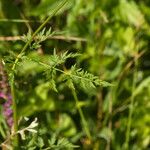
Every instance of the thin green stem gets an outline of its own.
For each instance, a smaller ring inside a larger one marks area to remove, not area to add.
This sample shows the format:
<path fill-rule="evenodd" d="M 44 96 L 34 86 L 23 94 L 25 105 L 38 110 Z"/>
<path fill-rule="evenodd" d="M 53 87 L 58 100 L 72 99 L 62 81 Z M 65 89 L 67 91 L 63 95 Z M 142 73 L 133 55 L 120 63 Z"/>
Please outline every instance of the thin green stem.
<path fill-rule="evenodd" d="M 33 21 L 35 20 L 31 20 L 19 19 L 0 19 L 0 22 L 9 22 L 22 23 L 34 22 L 37 23 L 37 22 L 41 23 L 43 21 L 37 20 Z"/>
<path fill-rule="evenodd" d="M 81 118 L 85 132 L 88 138 L 91 140 L 91 136 L 87 123 L 82 110 L 80 106 L 79 105 L 79 101 L 77 95 L 75 91 L 76 90 L 72 88 L 71 91 L 72 89 L 72 93 L 76 103 L 77 108 L 79 112 L 79 114 Z"/>
<path fill-rule="evenodd" d="M 71 76 L 75 77 L 79 79 L 83 79 L 88 81 L 90 82 L 93 81 L 88 78 L 82 77 L 74 74 L 70 74 L 69 72 L 64 71 L 60 69 L 49 65 L 40 61 L 35 60 L 30 58 L 26 58 L 29 60 L 37 63 L 42 66 L 46 68 L 53 69 L 61 73 Z"/>
<path fill-rule="evenodd" d="M 53 10 L 49 16 L 44 22 L 44 23 L 41 24 L 38 28 L 33 34 L 29 40 L 24 46 L 21 51 L 18 55 L 13 65 L 12 70 L 13 71 L 14 71 L 17 63 L 21 57 L 23 53 L 24 53 L 28 46 L 29 46 L 36 35 L 47 23 L 62 7 L 66 4 L 68 0 L 64 0 L 56 7 L 57 8 Z"/>
<path fill-rule="evenodd" d="M 12 102 L 13 114 L 13 120 L 14 122 L 13 131 L 15 134 L 17 130 L 18 132 L 18 126 L 17 111 L 16 100 L 15 95 L 14 84 L 14 80 L 13 82 L 14 78 L 13 78 L 10 84 L 12 98 Z M 14 146 L 16 146 L 17 148 L 19 141 L 18 142 L 18 137 L 17 135 L 14 139 Z"/>
<path fill-rule="evenodd" d="M 129 106 L 129 110 L 128 121 L 126 135 L 125 143 L 124 148 L 125 146 L 125 150 L 128 150 L 129 148 L 130 135 L 131 129 L 132 118 L 134 109 L 134 103 L 135 97 L 134 92 L 136 87 L 136 83 L 137 71 L 137 67 L 136 69 L 137 65 L 137 60 L 135 60 L 135 68 L 133 76 L 132 90 L 131 101 Z"/>
<path fill-rule="evenodd" d="M 14 74 L 16 67 L 16 66 L 18 62 L 22 56 L 22 55 L 26 50 L 28 46 L 29 46 L 36 35 L 47 23 L 62 7 L 66 4 L 68 0 L 64 0 L 62 1 L 61 1 L 51 13 L 48 18 L 43 22 L 33 34 L 31 38 L 29 40 L 24 46 L 21 51 L 17 56 L 13 65 L 11 69 L 10 78 L 10 82 L 11 92 L 13 99 L 13 111 L 14 127 L 14 132 L 17 132 L 18 128 L 18 124 L 17 111 L 17 107 L 15 94 L 14 83 Z M 15 143 L 16 148 L 18 145 L 18 137 L 16 134 Z"/>

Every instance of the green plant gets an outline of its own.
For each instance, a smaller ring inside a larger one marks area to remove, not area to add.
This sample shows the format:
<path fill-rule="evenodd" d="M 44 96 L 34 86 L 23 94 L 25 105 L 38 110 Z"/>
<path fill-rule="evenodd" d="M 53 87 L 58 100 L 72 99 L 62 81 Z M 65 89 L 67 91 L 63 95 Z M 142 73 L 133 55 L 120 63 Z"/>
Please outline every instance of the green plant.
<path fill-rule="evenodd" d="M 40 43 L 46 40 L 48 37 L 53 35 L 53 33 L 51 33 L 51 28 L 47 31 L 45 32 L 46 28 L 42 29 L 50 19 L 67 3 L 67 0 L 62 0 L 64 1 L 59 2 L 57 6 L 52 11 L 48 18 L 43 22 L 33 34 L 29 31 L 27 35 L 28 36 L 24 35 L 22 39 L 25 43 L 24 47 L 22 49 L 17 56 L 13 58 L 15 60 L 10 60 L 10 64 L 11 68 L 8 72 L 9 76 L 9 80 L 12 99 L 13 122 L 13 123 L 10 127 L 11 129 L 12 127 L 11 132 L 7 139 L 0 145 L 3 147 L 8 147 L 8 148 L 12 146 L 19 148 L 19 138 L 18 134 L 20 134 L 22 139 L 25 140 L 25 131 L 36 133 L 38 132 L 34 129 L 37 125 L 38 125 L 37 120 L 33 121 L 29 126 L 19 130 L 18 123 L 19 123 L 19 119 L 17 105 L 17 99 L 15 87 L 16 77 L 17 71 L 18 73 L 17 67 L 23 64 L 26 60 L 35 62 L 44 67 L 44 72 L 46 79 L 49 83 L 49 86 L 56 92 L 58 92 L 56 88 L 55 79 L 57 72 L 63 74 L 61 79 L 64 83 L 65 81 L 71 89 L 80 115 L 83 123 L 84 128 L 88 138 L 91 140 L 91 136 L 83 113 L 82 110 L 78 104 L 79 102 L 77 96 L 75 92 L 75 88 L 74 83 L 78 83 L 77 84 L 81 82 L 80 86 L 86 89 L 87 88 L 91 89 L 94 88 L 99 85 L 105 86 L 109 86 L 112 85 L 108 83 L 100 80 L 99 78 L 87 72 L 85 72 L 81 69 L 77 69 L 75 65 L 69 70 L 64 71 L 64 70 L 58 68 L 61 66 L 65 63 L 67 59 L 76 57 L 79 54 L 65 52 L 59 55 L 55 53 L 57 52 L 54 49 L 54 54 L 49 57 L 49 62 L 45 63 L 37 59 L 33 59 L 27 56 L 26 51 L 28 47 L 28 45 L 31 50 L 36 50 L 40 48 L 41 47 Z M 70 146 L 74 147 L 74 146 L 64 139 L 58 140 L 57 145 L 54 145 L 56 139 L 52 139 L 51 145 L 53 145 L 48 148 L 44 149 L 49 149 L 53 148 L 58 149 L 65 147 L 69 148 Z M 13 139 L 13 144 L 8 145 L 10 144 Z M 4 97 L 5 100 L 8 101 L 8 99 Z M 2 74 L 3 78 L 4 74 Z"/>
<path fill-rule="evenodd" d="M 0 58 L 1 62 L 0 69 L 0 80 L 3 79 L 0 83 L 0 112 L 0 144 L 6 140 L 5 145 L 10 146 L 17 144 L 17 135 L 19 140 L 18 144 L 20 149 L 76 149 L 78 144 L 79 149 L 110 150 L 130 149 L 134 150 L 149 149 L 150 143 L 150 116 L 150 106 L 149 99 L 150 95 L 149 62 L 149 43 L 150 35 L 149 30 L 150 22 L 149 18 L 150 12 L 150 2 L 146 0 L 145 1 L 113 0 L 108 1 L 88 0 L 69 0 L 37 33 L 33 38 L 32 36 L 35 30 L 43 23 L 62 1 L 56 2 L 53 0 L 35 0 L 31 1 L 27 0 L 0 0 Z M 8 83 L 8 75 L 14 78 L 13 84 L 14 88 L 15 101 L 17 105 L 17 120 L 19 120 L 17 133 L 11 135 L 10 127 L 12 123 L 12 108 L 10 108 L 12 100 L 10 96 L 10 87 Z M 34 132 L 28 132 L 28 128 L 36 117 L 38 126 L 29 130 Z M 27 45 L 24 52 L 19 55 L 24 43 Z M 21 135 L 24 137 L 20 132 L 25 133 L 25 139 L 21 139 Z M 14 71 L 10 72 L 14 64 Z M 116 86 L 110 86 L 111 83 Z M 16 57 L 18 59 L 15 64 Z"/>

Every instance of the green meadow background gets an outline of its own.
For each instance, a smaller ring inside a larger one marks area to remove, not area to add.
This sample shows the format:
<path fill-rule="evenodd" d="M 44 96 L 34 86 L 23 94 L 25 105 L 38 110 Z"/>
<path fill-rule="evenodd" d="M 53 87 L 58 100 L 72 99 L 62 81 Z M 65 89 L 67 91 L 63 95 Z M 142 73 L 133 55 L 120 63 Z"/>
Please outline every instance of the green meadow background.
<path fill-rule="evenodd" d="M 47 60 L 49 55 L 53 54 L 54 47 L 58 54 L 66 51 L 76 53 L 82 54 L 76 58 L 68 59 L 63 66 L 64 70 L 69 70 L 72 65 L 76 64 L 76 66 L 97 76 L 102 80 L 109 82 L 114 86 L 106 87 L 98 87 L 94 89 L 88 88 L 88 84 L 84 89 L 76 84 L 76 91 L 79 101 L 77 105 L 71 92 L 64 82 L 62 82 L 59 73 L 55 76 L 55 80 L 57 87 L 57 92 L 51 89 L 49 84 L 42 72 L 43 68 L 36 63 L 32 62 L 26 60 L 18 66 L 18 71 L 15 83 L 17 99 L 18 112 L 18 116 L 22 117 L 26 116 L 32 120 L 37 116 L 39 124 L 38 129 L 38 134 L 33 136 L 34 142 L 39 136 L 39 141 L 43 142 L 47 145 L 46 141 L 56 134 L 57 138 L 64 137 L 72 143 L 80 147 L 75 149 L 96 150 L 150 150 L 150 56 L 150 0 L 71 0 L 46 24 L 46 29 L 52 28 L 52 31 L 56 31 L 57 35 L 48 39 L 42 43 L 42 47 L 36 50 L 27 50 L 27 56 L 41 60 Z M 55 8 L 57 0 L 0 0 L 0 57 L 6 61 L 14 52 L 17 56 L 24 44 L 21 40 L 17 40 L 17 37 L 27 33 L 29 31 L 35 31 L 39 26 L 49 15 L 52 9 Z M 0 114 L 0 144 L 6 137 L 7 128 L 2 114 Z M 86 135 L 82 121 L 79 113 L 77 107 L 81 108 L 91 135 L 90 140 Z M 29 143 L 25 140 L 22 145 L 26 145 L 26 149 L 30 149 Z M 0 110 L 2 110 L 2 105 L 0 105 Z"/>

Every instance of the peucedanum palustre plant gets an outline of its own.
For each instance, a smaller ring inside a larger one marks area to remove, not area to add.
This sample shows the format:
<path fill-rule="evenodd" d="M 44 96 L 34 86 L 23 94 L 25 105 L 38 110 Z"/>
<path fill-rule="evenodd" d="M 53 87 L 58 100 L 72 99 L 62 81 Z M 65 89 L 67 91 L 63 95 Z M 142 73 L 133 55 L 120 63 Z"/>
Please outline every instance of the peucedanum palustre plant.
<path fill-rule="evenodd" d="M 96 76 L 82 69 L 77 67 L 77 65 L 74 65 L 68 70 L 60 66 L 63 66 L 67 59 L 78 57 L 80 54 L 67 51 L 57 55 L 55 48 L 53 54 L 49 56 L 49 61 L 45 62 L 35 58 L 28 56 L 26 52 L 27 49 L 33 50 L 37 50 L 41 47 L 41 43 L 47 39 L 48 37 L 52 36 L 57 32 L 52 32 L 51 27 L 48 31 L 44 27 L 49 20 L 69 1 L 67 0 L 61 0 L 49 16 L 39 28 L 32 34 L 30 30 L 27 34 L 28 35 L 24 35 L 22 39 L 25 43 L 25 45 L 17 56 L 15 54 L 10 57 L 11 70 L 7 71 L 9 80 L 9 87 L 4 87 L 9 89 L 7 95 L 4 93 L 0 93 L 2 98 L 6 100 L 5 104 L 9 103 L 12 107 L 9 114 L 9 122 L 8 117 L 5 117 L 6 121 L 9 126 L 10 130 L 8 135 L 5 141 L 1 145 L 1 147 L 5 147 L 9 149 L 13 147 L 18 148 L 20 139 L 25 140 L 26 138 L 25 133 L 30 132 L 36 134 L 36 128 L 38 125 L 38 120 L 36 119 L 28 126 L 23 128 L 19 128 L 19 123 L 20 118 L 18 118 L 17 107 L 17 99 L 15 89 L 15 77 L 18 71 L 16 67 L 22 65 L 25 60 L 36 63 L 40 65 L 45 68 L 43 72 L 46 79 L 49 83 L 50 88 L 56 92 L 58 92 L 55 80 L 55 77 L 57 73 L 61 74 L 61 80 L 69 87 L 75 101 L 77 109 L 81 118 L 83 128 L 88 139 L 91 140 L 91 134 L 85 118 L 82 110 L 79 104 L 79 101 L 76 92 L 76 86 L 79 86 L 84 89 L 89 89 L 96 88 L 96 86 L 108 86 L 112 85 L 107 82 L 101 80 Z M 57 140 L 55 136 L 48 142 L 50 147 L 44 148 L 44 141 L 40 138 L 41 143 L 40 148 L 43 149 L 55 149 L 69 148 L 73 148 L 78 147 L 72 144 L 67 140 L 63 138 Z M 37 144 L 33 142 L 31 145 L 35 148 Z M 5 68 L 5 58 L 3 61 L 3 65 Z M 5 74 L 1 74 L 2 78 Z M 11 98 L 9 100 L 9 93 Z M 33 143 L 36 145 L 34 147 Z M 21 135 L 20 137 L 17 135 Z M 11 99 L 11 104 L 10 102 Z M 6 112 L 5 115 L 6 116 Z"/>

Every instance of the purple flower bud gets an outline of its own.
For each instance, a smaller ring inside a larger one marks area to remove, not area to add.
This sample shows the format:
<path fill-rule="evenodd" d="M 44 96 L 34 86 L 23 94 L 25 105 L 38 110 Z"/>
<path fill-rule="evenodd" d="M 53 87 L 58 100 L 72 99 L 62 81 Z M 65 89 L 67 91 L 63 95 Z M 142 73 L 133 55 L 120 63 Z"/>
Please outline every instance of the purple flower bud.
<path fill-rule="evenodd" d="M 13 126 L 13 112 L 11 106 L 12 108 L 12 99 L 8 99 L 8 96 L 6 101 L 3 105 L 3 114 L 5 117 L 7 123 L 10 128 Z M 11 120 L 11 121 L 10 122 L 10 120 Z"/>
<path fill-rule="evenodd" d="M 1 60 L 0 63 L 0 81 L 1 79 L 0 84 L 0 103 L 2 99 L 4 101 L 3 106 L 3 114 L 5 118 L 7 123 L 10 128 L 11 129 L 13 125 L 13 111 L 11 107 L 12 107 L 12 98 L 9 85 L 8 84 L 7 76 L 5 71 L 4 70 L 3 65 Z"/>
<path fill-rule="evenodd" d="M 8 108 L 9 109 L 3 109 L 5 110 L 3 114 L 7 117 L 11 116 L 13 112 L 12 109 Z M 5 108 L 6 108 L 6 107 L 5 106 Z"/>
<path fill-rule="evenodd" d="M 9 127 L 12 127 L 13 123 L 13 118 L 11 116 L 9 119 L 8 117 L 7 123 Z"/>

